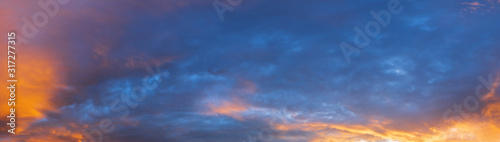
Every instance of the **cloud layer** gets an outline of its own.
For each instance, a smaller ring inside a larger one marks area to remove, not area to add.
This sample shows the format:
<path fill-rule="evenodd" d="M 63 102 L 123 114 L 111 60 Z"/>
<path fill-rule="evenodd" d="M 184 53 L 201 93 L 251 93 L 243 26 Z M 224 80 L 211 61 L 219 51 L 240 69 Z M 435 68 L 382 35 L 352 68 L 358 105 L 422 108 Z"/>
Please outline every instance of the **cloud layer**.
<path fill-rule="evenodd" d="M 462 104 L 468 95 L 474 95 L 477 86 L 484 84 L 476 78 L 492 76 L 493 83 L 500 79 L 500 58 L 498 17 L 500 1 L 489 0 L 477 1 L 432 1 L 400 0 L 403 12 L 392 16 L 390 24 L 382 29 L 360 53 L 351 55 L 352 61 L 348 64 L 339 45 L 342 41 L 352 43 L 356 33 L 354 26 L 364 27 L 367 22 L 375 21 L 369 12 L 387 9 L 388 0 L 321 1 L 245 0 L 231 11 L 224 12 L 224 21 L 220 21 L 211 1 L 187 0 L 104 1 L 92 0 L 71 0 L 64 4 L 60 0 L 58 13 L 49 19 L 47 24 L 38 28 L 38 32 L 26 42 L 18 45 L 19 94 L 17 107 L 19 120 L 17 134 L 0 133 L 0 141 L 42 142 L 47 141 L 87 141 L 98 138 L 97 129 L 102 135 L 102 140 L 111 142 L 160 141 L 201 142 L 267 141 L 284 142 L 403 141 L 494 141 L 500 139 L 500 103 L 497 83 L 484 86 L 477 111 L 467 111 L 468 118 L 455 111 L 452 116 L 461 116 L 461 121 L 444 121 L 442 115 L 456 104 Z M 1 3 L 2 33 L 13 31 L 24 37 L 22 17 L 31 18 L 35 13 L 44 10 L 36 1 L 20 0 Z M 110 132 L 104 132 L 100 125 L 108 121 L 113 128 Z M 136 87 L 150 88 L 146 84 L 157 82 L 156 86 L 141 92 Z M 2 103 L 0 113 L 7 116 L 8 106 Z M 137 97 L 138 92 L 144 93 L 143 99 Z M 0 80 L 6 80 L 7 76 L 1 76 Z M 1 70 L 0 74 L 6 74 L 6 70 Z M 8 99 L 2 94 L 1 100 Z"/>

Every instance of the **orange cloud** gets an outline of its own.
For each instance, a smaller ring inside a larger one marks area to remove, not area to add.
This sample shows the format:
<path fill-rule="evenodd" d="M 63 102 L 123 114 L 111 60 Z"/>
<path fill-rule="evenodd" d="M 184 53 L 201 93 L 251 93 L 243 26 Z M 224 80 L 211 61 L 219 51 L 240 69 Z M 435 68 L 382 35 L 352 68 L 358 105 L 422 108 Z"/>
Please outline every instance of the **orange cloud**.
<path fill-rule="evenodd" d="M 460 3 L 466 7 L 463 9 L 462 10 L 466 12 L 472 13 L 476 13 L 477 12 L 481 9 L 481 11 L 483 11 L 490 12 L 492 8 L 493 9 L 494 9 L 496 5 L 496 3 L 490 0 L 485 1 L 487 2 L 481 3 L 477 1 L 471 2 L 466 2 Z"/>
<path fill-rule="evenodd" d="M 8 6 L 1 9 L 0 12 L 3 16 L 0 19 L 4 24 L 0 30 L 2 34 L 1 38 L 6 39 L 7 32 L 16 32 L 16 77 L 18 81 L 16 84 L 16 96 L 15 100 L 16 118 L 16 135 L 3 135 L 13 139 L 13 141 L 35 141 L 39 142 L 46 141 L 65 141 L 63 140 L 54 140 L 52 136 L 40 134 L 46 131 L 51 131 L 52 128 L 38 129 L 34 129 L 30 128 L 34 122 L 41 120 L 46 117 L 45 112 L 49 111 L 57 113 L 57 109 L 52 100 L 58 90 L 67 88 L 62 82 L 64 75 L 64 68 L 61 68 L 60 59 L 48 48 L 42 48 L 49 46 L 31 42 L 24 44 L 19 39 L 22 35 L 21 27 L 20 23 L 21 17 L 25 16 L 30 17 L 36 11 L 41 9 L 36 2 L 20 1 L 6 1 Z M 1 69 L 0 72 L 0 81 L 3 87 L 7 87 L 7 63 L 5 62 L 0 62 Z M 10 107 L 6 103 L 0 103 L 0 113 L 2 122 L 8 122 L 5 118 L 9 112 Z M 0 89 L 1 94 L 0 99 L 4 101 L 9 99 L 8 89 Z M 7 51 L 2 49 L 0 57 L 3 61 L 7 61 Z M 7 127 L 1 127 L 2 134 L 7 132 Z M 0 45 L 7 45 L 6 40 L 0 40 Z M 66 134 L 72 137 L 77 137 L 78 133 Z M 59 133 L 53 136 L 61 135 L 62 130 L 53 130 Z M 36 39 L 29 39 L 34 41 Z"/>
<path fill-rule="evenodd" d="M 212 98 L 210 97 L 203 101 L 205 101 L 209 110 L 208 112 L 204 112 L 204 114 L 213 115 L 226 115 L 236 119 L 242 121 L 244 120 L 243 113 L 253 108 L 258 109 L 253 106 L 242 101 L 238 97 L 256 93 L 257 91 L 257 85 L 250 81 L 241 78 L 237 78 L 237 83 L 230 89 L 222 92 L 232 97 L 225 99 L 219 100 L 219 98 Z"/>
<path fill-rule="evenodd" d="M 428 133 L 422 132 L 408 131 L 404 131 L 389 129 L 385 125 L 378 123 L 373 123 L 366 125 L 331 124 L 327 123 L 317 122 L 294 124 L 283 124 L 277 125 L 274 129 L 282 131 L 297 130 L 305 131 L 314 133 L 315 137 L 310 140 L 312 142 L 333 142 L 376 141 L 388 141 L 411 142 L 463 142 L 486 141 L 494 141 L 500 139 L 500 129 L 497 124 L 492 123 L 488 121 L 481 121 L 469 121 L 456 123 L 450 126 L 439 128 L 428 128 L 432 131 Z"/>
<path fill-rule="evenodd" d="M 244 120 L 244 119 L 241 113 L 245 111 L 249 110 L 250 106 L 242 102 L 238 99 L 236 98 L 234 98 L 230 101 L 224 100 L 218 103 L 210 102 L 208 105 L 208 107 L 210 111 L 205 114 L 212 115 L 217 115 L 219 114 L 226 115 L 241 121 Z"/>
<path fill-rule="evenodd" d="M 40 129 L 28 128 L 35 122 L 46 118 L 45 113 L 49 111 L 58 113 L 58 111 L 52 100 L 55 95 L 57 90 L 66 89 L 68 88 L 62 82 L 64 69 L 60 65 L 59 60 L 56 58 L 46 50 L 27 44 L 23 46 L 19 46 L 16 56 L 16 75 L 18 81 L 16 85 L 16 102 L 15 106 L 16 112 L 16 135 L 9 136 L 16 139 L 21 139 L 28 142 L 33 141 L 39 142 L 50 141 L 66 141 L 58 139 L 58 137 L 71 137 L 77 139 L 81 139 L 81 135 L 77 132 L 72 132 L 64 127 L 60 128 L 46 128 Z M 0 113 L 3 116 L 8 114 L 8 110 L 10 107 L 2 103 L 0 106 Z M 8 95 L 1 95 L 0 100 L 7 100 Z M 46 135 L 42 135 L 48 130 L 54 134 Z M 6 69 L 0 71 L 0 74 L 6 75 Z M 1 76 L 0 80 L 6 80 L 7 76 Z M 7 94 L 6 89 L 2 89 L 2 94 Z M 3 61 L 1 66 L 6 67 L 5 63 Z M 4 82 L 3 86 L 7 86 Z"/>

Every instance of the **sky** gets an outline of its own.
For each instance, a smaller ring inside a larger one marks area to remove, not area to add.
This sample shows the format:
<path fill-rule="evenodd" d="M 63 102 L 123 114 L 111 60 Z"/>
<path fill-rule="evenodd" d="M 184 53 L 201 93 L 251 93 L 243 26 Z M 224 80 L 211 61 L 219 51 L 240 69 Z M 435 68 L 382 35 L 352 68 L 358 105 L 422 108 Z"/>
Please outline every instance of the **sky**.
<path fill-rule="evenodd" d="M 16 102 L 16 135 L 8 133 L 8 89 L 1 89 L 0 120 L 5 125 L 0 128 L 0 141 L 15 142 L 278 142 L 500 142 L 500 94 L 496 91 L 500 82 L 500 0 L 283 0 L 42 0 L 5 0 L 0 3 L 1 45 L 7 46 L 7 33 L 16 32 L 16 72 L 18 80 Z M 0 79 L 7 80 L 7 50 L 1 50 Z M 8 86 L 7 81 L 1 81 L 4 87 Z"/>

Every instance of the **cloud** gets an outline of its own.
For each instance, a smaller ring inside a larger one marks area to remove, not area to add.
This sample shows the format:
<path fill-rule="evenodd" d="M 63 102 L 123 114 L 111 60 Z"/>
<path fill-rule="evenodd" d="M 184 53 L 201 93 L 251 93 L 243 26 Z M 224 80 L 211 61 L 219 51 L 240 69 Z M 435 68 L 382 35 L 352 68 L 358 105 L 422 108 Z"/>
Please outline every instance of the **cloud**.
<path fill-rule="evenodd" d="M 499 59 L 497 10 L 487 1 L 462 2 L 448 1 L 401 1 L 405 11 L 392 17 L 391 23 L 359 54 L 354 55 L 352 64 L 346 64 L 341 52 L 336 45 L 342 41 L 351 41 L 355 34 L 351 28 L 373 19 L 370 14 L 371 9 L 375 11 L 387 8 L 387 1 L 376 0 L 364 1 L 284 1 L 244 0 L 234 11 L 226 12 L 224 22 L 220 21 L 210 1 L 181 0 L 113 1 L 88 0 L 84 1 L 73 1 L 61 7 L 61 11 L 26 44 L 19 47 L 19 136 L 0 134 L 0 141 L 74 141 L 85 140 L 80 130 L 98 128 L 99 121 L 106 118 L 111 120 L 116 128 L 114 132 L 104 134 L 104 141 L 151 141 L 226 142 L 243 141 L 258 137 L 265 128 L 272 131 L 273 140 L 281 142 L 332 141 L 491 141 L 499 138 L 493 134 L 498 133 L 498 95 L 494 89 L 482 99 L 480 111 L 472 112 L 470 118 L 459 122 L 443 122 L 442 117 L 443 112 L 475 91 L 477 76 L 498 72 Z M 157 67 L 162 71 L 170 74 L 156 89 L 148 91 L 146 99 L 137 103 L 137 107 L 128 107 L 129 115 L 123 119 L 119 118 L 125 112 L 112 112 L 110 104 L 116 99 L 121 99 L 122 94 L 129 95 L 134 87 L 143 85 L 142 79 L 150 74 L 147 67 Z M 41 10 L 35 3 L 24 1 L 9 1 L 0 6 L 8 9 L 0 11 L 4 17 L 0 18 L 6 25 L 2 32 L 20 29 L 20 25 L 13 21 L 19 21 L 19 17 Z M 7 114 L 6 106 L 2 104 L 0 114 Z M 0 70 L 0 74 L 5 74 L 6 70 Z M 0 76 L 4 81 L 7 76 Z"/>

